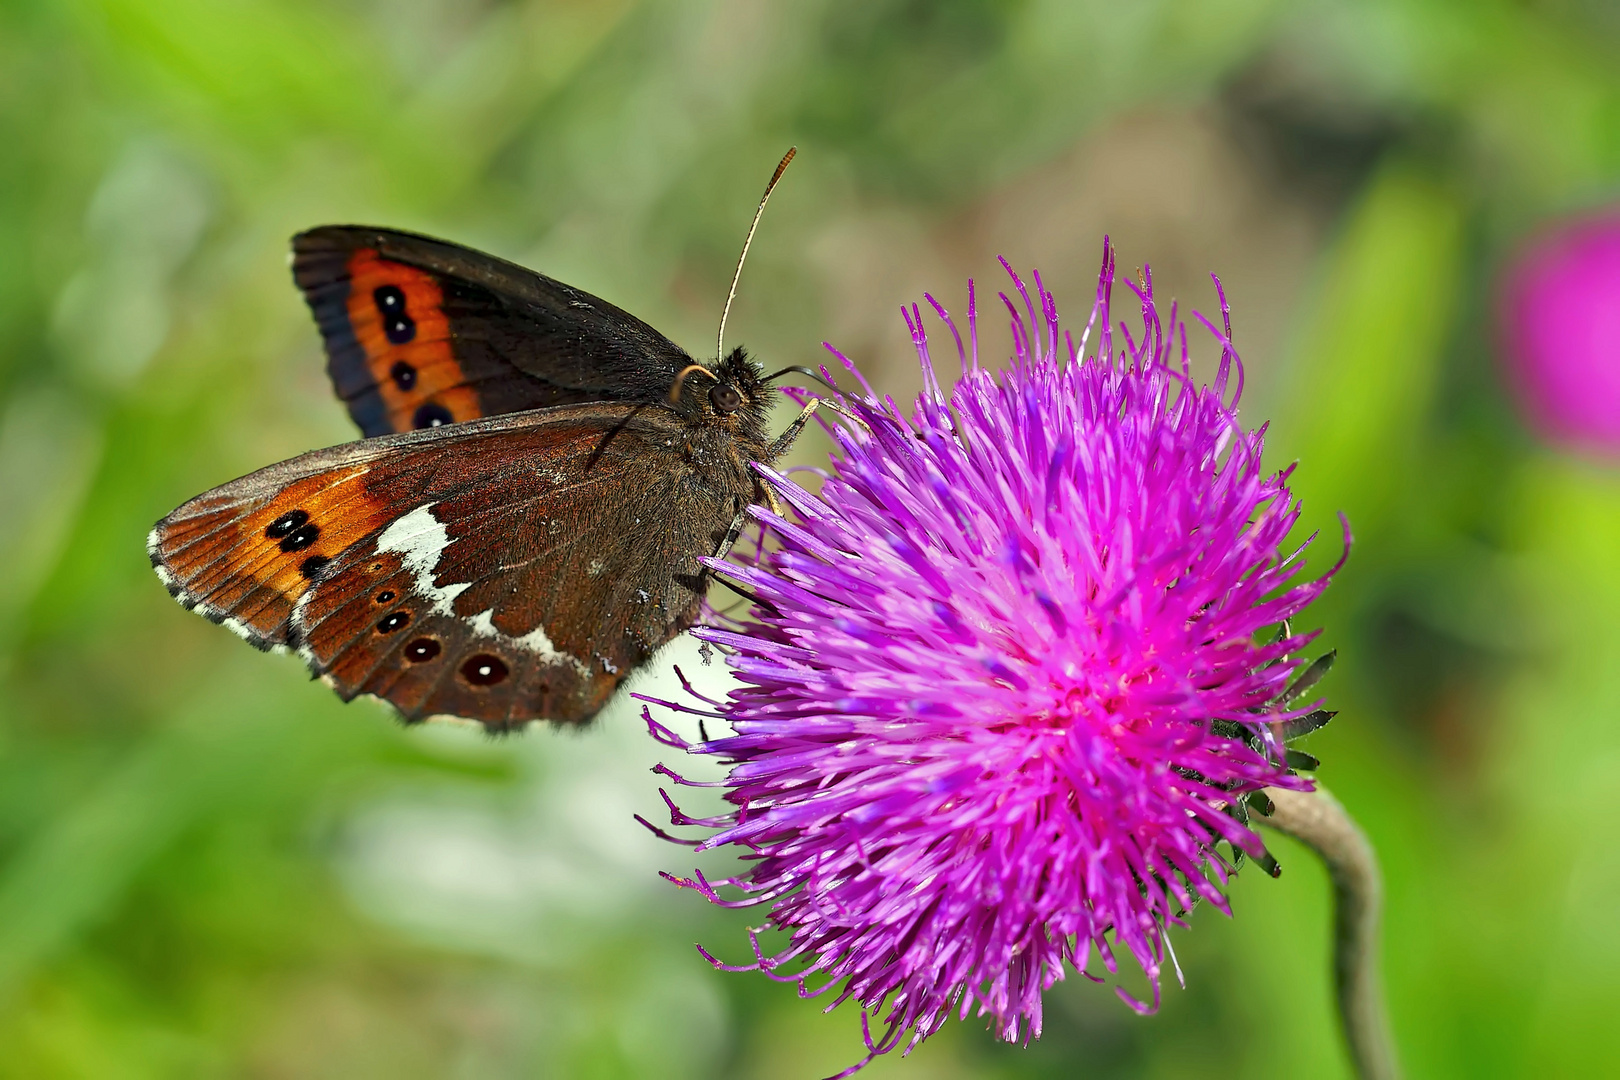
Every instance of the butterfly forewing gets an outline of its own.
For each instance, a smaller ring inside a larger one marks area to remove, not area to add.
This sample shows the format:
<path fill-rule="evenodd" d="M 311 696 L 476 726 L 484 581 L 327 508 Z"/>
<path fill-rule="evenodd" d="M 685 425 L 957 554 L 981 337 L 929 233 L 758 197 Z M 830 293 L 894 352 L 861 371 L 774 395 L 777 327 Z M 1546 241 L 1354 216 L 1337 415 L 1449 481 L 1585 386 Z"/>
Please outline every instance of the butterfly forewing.
<path fill-rule="evenodd" d="M 579 401 L 657 401 L 691 358 L 656 330 L 606 301 L 529 270 L 461 246 L 399 231 L 357 226 L 323 226 L 293 238 L 293 272 L 323 335 L 333 385 L 364 434 L 374 436 Z"/>
<path fill-rule="evenodd" d="M 681 430 L 670 411 L 625 403 L 549 409 L 440 431 L 396 435 L 307 454 L 198 496 L 159 523 L 148 543 L 154 563 L 177 598 L 263 647 L 293 647 L 347 699 L 364 692 L 388 699 L 409 719 L 452 713 L 504 729 L 538 717 L 577 722 L 597 712 L 625 675 L 695 618 L 703 585 L 699 556 L 713 552 L 749 484 L 741 460 L 697 471 L 680 452 Z"/>

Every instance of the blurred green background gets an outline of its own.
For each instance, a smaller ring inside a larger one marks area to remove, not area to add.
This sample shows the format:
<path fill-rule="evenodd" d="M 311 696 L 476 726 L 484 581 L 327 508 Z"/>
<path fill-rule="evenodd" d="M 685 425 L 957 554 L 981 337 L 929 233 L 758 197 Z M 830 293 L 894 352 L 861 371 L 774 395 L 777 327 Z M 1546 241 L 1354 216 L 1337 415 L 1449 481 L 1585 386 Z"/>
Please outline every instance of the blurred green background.
<path fill-rule="evenodd" d="M 919 386 L 897 306 L 929 290 L 960 311 L 968 275 L 1000 288 L 993 257 L 1040 267 L 1070 325 L 1083 321 L 1105 230 L 1130 268 L 1151 261 L 1163 294 L 1211 310 L 1210 270 L 1226 280 L 1249 373 L 1248 422 L 1274 418 L 1273 463 L 1302 459 L 1297 488 L 1327 537 L 1312 565 L 1337 555 L 1335 510 L 1351 514 L 1359 545 L 1315 615 L 1342 656 L 1327 689 L 1342 716 L 1312 743 L 1329 783 L 1374 834 L 1389 877 L 1386 967 L 1397 1038 L 1412 1076 L 1611 1075 L 1620 989 L 1620 472 L 1537 444 L 1496 379 L 1491 284 L 1504 256 L 1537 225 L 1620 194 L 1620 9 L 1609 0 L 1076 3 L 1057 0 L 502 3 L 491 0 L 2 0 L 0 41 L 0 1077 L 62 1077 L 815 1077 L 858 1057 L 858 1014 L 825 1014 L 760 976 L 713 973 L 691 949 L 698 939 L 740 960 L 746 915 L 713 911 L 655 877 L 691 858 L 639 830 L 630 814 L 658 816 L 653 745 L 624 701 L 584 734 L 538 730 L 499 742 L 451 725 L 405 731 L 374 704 L 341 705 L 291 658 L 262 656 L 170 602 L 149 570 L 141 541 L 152 521 L 199 490 L 353 432 L 326 385 L 317 338 L 284 266 L 287 236 L 314 223 L 356 221 L 424 230 L 482 247 L 602 294 L 706 354 L 747 217 L 778 154 L 801 147 L 754 248 L 730 332 L 772 364 L 816 362 L 821 339 L 835 341 L 896 397 Z M 1147 1019 L 1078 977 L 1049 994 L 1045 1037 L 1029 1048 L 999 1045 L 973 1020 L 871 1068 L 872 1078 L 1344 1076 L 1329 1000 L 1327 879 L 1304 852 L 1278 840 L 1284 876 L 1240 875 L 1232 920 L 1202 909 L 1175 942 L 1189 981 Z"/>

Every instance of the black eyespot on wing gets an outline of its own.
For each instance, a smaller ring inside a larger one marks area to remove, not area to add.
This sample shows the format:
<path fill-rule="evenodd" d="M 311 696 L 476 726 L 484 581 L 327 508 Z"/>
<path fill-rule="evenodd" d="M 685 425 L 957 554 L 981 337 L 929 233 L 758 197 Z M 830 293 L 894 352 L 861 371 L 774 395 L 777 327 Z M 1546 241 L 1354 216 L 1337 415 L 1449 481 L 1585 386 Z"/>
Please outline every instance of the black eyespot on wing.
<path fill-rule="evenodd" d="M 395 319 L 384 320 L 383 326 L 385 334 L 390 343 L 397 345 L 408 343 L 414 339 L 416 332 L 416 326 L 414 321 L 403 315 Z"/>
<path fill-rule="evenodd" d="M 317 554 L 306 558 L 300 566 L 300 572 L 308 580 L 316 580 L 322 572 L 331 561 L 329 557 Z"/>
<path fill-rule="evenodd" d="M 476 686 L 491 686 L 503 681 L 509 676 L 509 669 L 505 662 L 495 656 L 487 654 L 478 654 L 468 659 L 462 666 L 460 670 L 463 677 L 469 684 Z"/>
<path fill-rule="evenodd" d="M 416 337 L 416 323 L 406 312 L 406 299 L 404 291 L 393 285 L 385 285 L 374 289 L 373 297 L 379 311 L 385 335 L 389 343 L 397 345 L 409 343 Z"/>
<path fill-rule="evenodd" d="M 280 545 L 281 550 L 289 553 L 304 549 L 315 543 L 320 534 L 320 528 L 314 524 L 306 522 L 282 538 Z M 293 513 L 301 513 L 301 510 Z"/>
<path fill-rule="evenodd" d="M 383 589 L 377 593 L 374 599 L 377 604 L 387 604 L 394 600 L 396 595 L 394 591 L 389 589 Z"/>
<path fill-rule="evenodd" d="M 390 377 L 398 388 L 403 391 L 407 391 L 413 388 L 417 381 L 417 372 L 415 367 L 402 360 L 395 362 L 390 370 Z"/>
<path fill-rule="evenodd" d="M 412 640 L 405 646 L 404 653 L 406 659 L 413 663 L 422 663 L 430 661 L 439 655 L 442 649 L 440 643 L 435 639 L 423 637 Z"/>
<path fill-rule="evenodd" d="M 283 539 L 309 521 L 309 514 L 304 509 L 295 509 L 275 519 L 265 530 L 265 536 L 270 539 Z"/>
<path fill-rule="evenodd" d="M 386 317 L 405 314 L 406 308 L 406 302 L 404 292 L 395 285 L 385 285 L 374 289 L 373 298 L 381 314 Z"/>
<path fill-rule="evenodd" d="M 434 402 L 430 402 L 421 406 L 414 415 L 413 422 L 414 427 L 419 430 L 448 424 L 453 421 L 453 417 L 449 410 L 442 405 Z"/>
<path fill-rule="evenodd" d="M 320 535 L 320 528 L 313 523 L 305 523 L 284 537 L 280 543 L 281 550 L 289 553 L 301 550 L 314 544 Z"/>
<path fill-rule="evenodd" d="M 379 633 L 390 634 L 402 629 L 410 623 L 411 615 L 409 611 L 400 610 L 390 613 L 377 623 L 376 628 Z M 421 645 L 425 642 L 433 644 L 429 639 L 418 639 L 418 641 L 412 642 L 408 649 Z"/>

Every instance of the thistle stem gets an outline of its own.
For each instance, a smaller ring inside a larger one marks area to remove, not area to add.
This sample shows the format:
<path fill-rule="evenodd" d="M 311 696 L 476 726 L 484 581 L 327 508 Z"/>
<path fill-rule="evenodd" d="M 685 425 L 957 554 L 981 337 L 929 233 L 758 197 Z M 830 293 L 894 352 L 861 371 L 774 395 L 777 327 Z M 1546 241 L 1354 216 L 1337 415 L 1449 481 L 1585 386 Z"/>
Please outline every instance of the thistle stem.
<path fill-rule="evenodd" d="M 1343 1031 L 1357 1075 L 1362 1080 L 1397 1080 L 1399 1072 L 1384 1004 L 1378 964 L 1379 935 L 1382 901 L 1382 882 L 1372 845 L 1340 803 L 1320 784 L 1314 793 L 1306 793 L 1270 787 L 1263 790 L 1274 806 L 1272 814 L 1254 819 L 1307 845 L 1326 863 L 1334 887 L 1335 907 L 1334 961 L 1336 990 Z"/>

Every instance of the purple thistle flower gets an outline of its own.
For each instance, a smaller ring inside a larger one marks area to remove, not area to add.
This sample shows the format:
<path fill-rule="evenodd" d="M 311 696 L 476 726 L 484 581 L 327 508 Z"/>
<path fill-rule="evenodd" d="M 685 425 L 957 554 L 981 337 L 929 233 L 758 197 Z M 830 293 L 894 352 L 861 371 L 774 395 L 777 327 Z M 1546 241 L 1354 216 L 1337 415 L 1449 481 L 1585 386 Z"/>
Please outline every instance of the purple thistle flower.
<path fill-rule="evenodd" d="M 1241 851 L 1270 861 L 1248 822 L 1244 796 L 1266 785 L 1310 789 L 1288 766 L 1283 742 L 1310 710 L 1291 707 L 1290 681 L 1311 638 L 1286 628 L 1332 576 L 1297 584 L 1301 551 L 1283 547 L 1299 513 L 1282 474 L 1261 472 L 1262 430 L 1245 432 L 1234 413 L 1243 375 L 1229 335 L 1195 314 L 1224 350 L 1213 387 L 1193 384 L 1185 328 L 1174 307 L 1162 322 L 1144 270 L 1138 336 L 1109 320 L 1114 258 L 1106 240 L 1096 302 L 1079 346 L 1059 330 L 1055 303 L 1035 275 L 1034 295 L 1003 260 L 1021 305 L 1006 297 L 1016 356 L 999 379 L 981 366 L 971 282 L 966 345 L 944 308 L 927 298 L 954 337 L 963 373 L 948 399 L 934 378 L 920 309 L 905 312 L 927 386 L 909 417 L 890 400 L 844 396 L 837 455 L 817 497 L 773 470 L 755 466 L 792 515 L 755 511 L 776 542 L 746 566 L 712 560 L 709 566 L 759 598 L 748 619 L 694 632 L 724 650 L 741 685 L 715 707 L 736 734 L 691 745 L 645 713 L 656 738 L 730 765 L 724 796 L 735 808 L 719 818 L 688 818 L 666 794 L 674 823 L 718 829 L 697 848 L 740 847 L 747 871 L 723 882 L 671 878 L 720 904 L 769 906 L 768 925 L 788 936 L 773 955 L 754 939 L 755 969 L 799 984 L 803 996 L 838 990 L 830 1008 L 852 997 L 885 1025 L 863 1060 L 935 1033 L 951 1013 L 988 1015 L 1003 1040 L 1039 1037 L 1042 992 L 1098 954 L 1110 973 L 1123 949 L 1152 985 L 1152 1007 L 1118 991 L 1139 1012 L 1157 1007 L 1167 932 L 1200 898 L 1228 912 L 1222 888 Z M 1099 352 L 1081 358 L 1094 328 Z"/>
<path fill-rule="evenodd" d="M 1507 373 L 1531 425 L 1554 441 L 1610 454 L 1620 451 L 1620 209 L 1612 208 L 1605 214 L 1571 223 L 1538 236 L 1509 266 L 1502 288 L 1502 333 Z"/>

